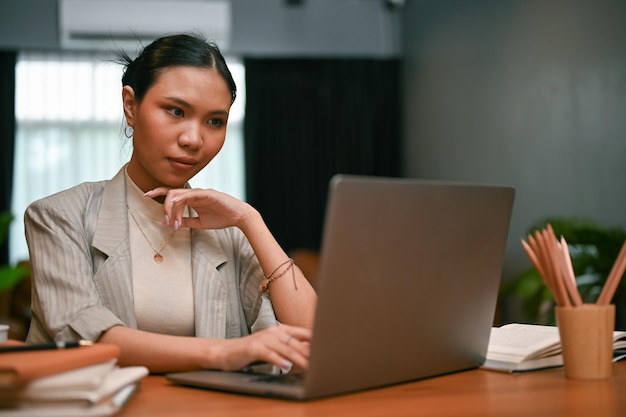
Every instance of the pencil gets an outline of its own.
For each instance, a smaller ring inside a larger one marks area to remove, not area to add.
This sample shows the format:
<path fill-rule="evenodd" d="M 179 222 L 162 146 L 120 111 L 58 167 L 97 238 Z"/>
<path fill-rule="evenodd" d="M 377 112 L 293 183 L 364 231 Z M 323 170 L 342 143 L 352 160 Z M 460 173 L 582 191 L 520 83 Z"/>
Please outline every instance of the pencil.
<path fill-rule="evenodd" d="M 555 290 L 552 287 L 552 283 L 545 279 L 546 274 L 543 266 L 537 255 L 533 249 L 527 242 L 522 239 L 521 242 L 524 249 L 530 259 L 539 273 L 544 282 L 550 289 L 551 291 Z M 533 241 L 532 240 L 532 236 L 529 236 L 529 240 Z"/>
<path fill-rule="evenodd" d="M 0 353 L 19 352 L 29 351 L 44 350 L 64 349 L 69 348 L 74 348 L 84 346 L 89 346 L 93 344 L 93 342 L 86 340 L 79 340 L 81 341 L 63 342 L 64 341 L 58 342 L 41 343 L 33 344 L 22 344 L 14 345 L 0 346 Z"/>
<path fill-rule="evenodd" d="M 598 299 L 596 304 L 603 305 L 608 305 L 611 301 L 624 272 L 626 268 L 626 241 L 625 241 L 611 270 Z"/>
<path fill-rule="evenodd" d="M 572 263 L 571 260 L 571 256 L 568 247 L 568 245 L 564 237 L 561 237 L 561 251 L 562 249 L 564 263 L 565 263 L 563 272 L 565 284 L 574 305 L 575 306 L 583 305 L 583 301 L 578 289 Z"/>
<path fill-rule="evenodd" d="M 556 291 L 553 295 L 558 305 L 562 305 L 567 306 L 571 305 L 565 286 L 560 274 L 560 257 L 556 256 L 556 252 L 558 249 L 556 246 L 556 238 L 549 223 L 547 228 L 537 232 L 537 239 L 541 246 L 542 251 L 545 255 L 546 262 L 548 265 L 547 272 L 552 283 Z"/>

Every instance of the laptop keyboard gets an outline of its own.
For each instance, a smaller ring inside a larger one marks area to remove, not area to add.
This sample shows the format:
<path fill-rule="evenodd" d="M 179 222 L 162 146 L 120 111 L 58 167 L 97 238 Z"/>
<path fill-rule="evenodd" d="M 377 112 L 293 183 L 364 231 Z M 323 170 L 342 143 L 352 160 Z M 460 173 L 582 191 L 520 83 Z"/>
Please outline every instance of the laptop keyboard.
<path fill-rule="evenodd" d="M 295 373 L 293 374 L 269 375 L 257 375 L 251 378 L 252 381 L 257 382 L 265 382 L 278 384 L 291 385 L 303 383 L 305 374 L 303 373 Z"/>

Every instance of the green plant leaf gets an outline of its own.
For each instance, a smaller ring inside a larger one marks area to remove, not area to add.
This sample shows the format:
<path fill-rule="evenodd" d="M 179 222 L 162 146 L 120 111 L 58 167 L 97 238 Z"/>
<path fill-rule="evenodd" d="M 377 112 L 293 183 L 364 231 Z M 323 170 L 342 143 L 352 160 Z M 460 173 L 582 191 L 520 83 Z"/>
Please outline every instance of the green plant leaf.
<path fill-rule="evenodd" d="M 10 288 L 17 284 L 20 280 L 27 276 L 30 272 L 27 267 L 19 266 L 14 266 L 5 265 L 0 267 L 0 291 Z"/>
<path fill-rule="evenodd" d="M 30 272 L 28 268 L 21 266 L 2 265 L 0 268 L 0 290 L 4 290 L 14 286 L 22 279 L 27 276 Z M 0 212 L 0 244 L 4 242 L 8 234 L 10 224 L 14 218 L 9 212 Z"/>
<path fill-rule="evenodd" d="M 8 234 L 10 224 L 14 218 L 13 215 L 8 212 L 0 212 L 0 243 L 4 242 Z"/>

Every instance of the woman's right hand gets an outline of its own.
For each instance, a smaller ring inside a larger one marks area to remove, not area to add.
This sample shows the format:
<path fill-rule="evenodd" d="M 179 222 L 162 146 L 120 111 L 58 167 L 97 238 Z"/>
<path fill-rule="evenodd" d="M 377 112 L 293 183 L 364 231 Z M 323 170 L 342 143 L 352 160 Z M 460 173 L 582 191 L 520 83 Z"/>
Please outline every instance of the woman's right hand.
<path fill-rule="evenodd" d="M 222 344 L 223 348 L 216 356 L 216 363 L 220 364 L 220 369 L 227 371 L 240 370 L 254 363 L 263 362 L 278 366 L 283 369 L 291 369 L 306 370 L 308 366 L 308 360 L 310 352 L 310 344 L 312 333 L 310 329 L 287 325 L 281 325 L 265 329 L 244 337 L 235 339 L 229 339 L 229 343 Z"/>

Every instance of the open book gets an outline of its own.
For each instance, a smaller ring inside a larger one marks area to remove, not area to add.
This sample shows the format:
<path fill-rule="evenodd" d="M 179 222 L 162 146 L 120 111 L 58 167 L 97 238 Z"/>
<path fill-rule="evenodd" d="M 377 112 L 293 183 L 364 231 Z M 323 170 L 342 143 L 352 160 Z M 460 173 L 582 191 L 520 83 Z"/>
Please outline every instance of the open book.
<path fill-rule="evenodd" d="M 508 372 L 528 371 L 563 366 L 558 327 L 538 325 L 513 323 L 498 327 L 492 328 L 486 359 L 482 368 L 487 369 Z M 626 357 L 626 331 L 614 331 L 614 361 Z"/>

